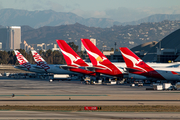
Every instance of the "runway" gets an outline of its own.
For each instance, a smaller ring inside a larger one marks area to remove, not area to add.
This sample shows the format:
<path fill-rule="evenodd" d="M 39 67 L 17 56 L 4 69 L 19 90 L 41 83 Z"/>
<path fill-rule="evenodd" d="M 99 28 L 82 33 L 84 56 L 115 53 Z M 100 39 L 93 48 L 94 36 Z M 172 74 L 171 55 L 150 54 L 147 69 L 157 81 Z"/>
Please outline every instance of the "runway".
<path fill-rule="evenodd" d="M 110 100 L 112 99 L 100 100 L 84 100 L 74 99 L 76 100 L 70 99 L 71 100 L 65 99 L 33 99 L 16 99 L 12 100 L 8 99 L 9 100 L 3 99 L 5 100 L 0 100 L 3 103 L 0 103 L 0 105 L 39 105 L 44 106 L 49 105 L 54 106 L 58 105 L 62 106 L 71 105 L 85 105 L 83 106 L 92 105 L 173 105 L 180 106 L 180 100 Z"/>
<path fill-rule="evenodd" d="M 180 100 L 69 100 L 55 99 L 49 99 L 45 100 L 47 99 L 41 99 L 31 100 L 23 99 L 25 100 L 21 99 L 19 100 L 17 99 L 13 100 L 0 100 L 1 101 L 43 101 L 41 102 L 48 101 L 102 101 L 100 102 L 107 101 L 114 101 L 127 102 L 125 101 L 130 102 L 134 102 L 132 101 L 136 102 L 140 101 L 141 102 L 180 102 Z"/>
<path fill-rule="evenodd" d="M 52 119 L 73 119 L 82 120 L 91 119 L 96 120 L 94 119 L 103 120 L 101 119 L 105 120 L 114 119 L 112 120 L 121 119 L 131 120 L 134 119 L 143 119 L 141 120 L 149 119 L 154 120 L 158 119 L 162 120 L 166 119 L 169 120 L 176 120 L 180 119 L 180 113 L 171 113 L 161 112 L 157 113 L 151 112 L 114 112 L 73 112 L 65 112 L 53 111 L 55 112 L 49 111 L 0 111 L 0 119 L 7 119 L 9 120 L 14 119 L 12 120 L 19 119 L 39 119 L 37 120 L 43 119 L 47 119 L 45 120 Z"/>

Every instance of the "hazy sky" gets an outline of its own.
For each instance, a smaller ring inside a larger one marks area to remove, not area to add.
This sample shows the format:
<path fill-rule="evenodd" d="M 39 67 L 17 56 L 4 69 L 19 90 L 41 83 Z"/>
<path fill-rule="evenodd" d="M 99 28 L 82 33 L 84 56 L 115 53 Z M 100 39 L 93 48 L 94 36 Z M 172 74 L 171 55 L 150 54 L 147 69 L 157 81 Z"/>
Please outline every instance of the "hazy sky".
<path fill-rule="evenodd" d="M 180 14 L 180 0 L 0 0 L 0 9 L 9 8 L 20 9 L 32 11 L 37 10 L 51 10 L 49 9 L 59 12 L 72 12 L 76 14 L 85 18 L 93 17 L 98 18 L 111 18 L 114 20 L 122 22 L 126 22 L 140 19 L 148 16 L 154 14 Z"/>

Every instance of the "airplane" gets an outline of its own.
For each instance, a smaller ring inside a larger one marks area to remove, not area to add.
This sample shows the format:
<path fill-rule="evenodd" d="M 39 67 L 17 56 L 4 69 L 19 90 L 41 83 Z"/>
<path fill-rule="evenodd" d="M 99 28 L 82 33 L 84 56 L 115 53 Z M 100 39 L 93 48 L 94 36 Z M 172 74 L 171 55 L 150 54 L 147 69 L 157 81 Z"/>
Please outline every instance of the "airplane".
<path fill-rule="evenodd" d="M 147 64 L 136 55 L 130 50 L 126 47 L 121 47 L 119 48 L 121 52 L 125 62 L 127 66 L 127 71 L 128 69 L 129 73 L 136 74 L 144 76 L 148 78 L 153 78 L 161 80 L 176 80 L 176 81 L 180 80 L 180 68 L 176 67 L 177 68 L 171 67 L 151 67 L 151 66 Z"/>
<path fill-rule="evenodd" d="M 33 66 L 33 67 L 42 71 L 42 69 L 44 73 L 48 73 L 61 74 L 72 74 L 70 75 L 74 74 L 78 74 L 75 72 L 73 72 L 59 68 L 62 66 L 65 66 L 63 65 L 48 65 L 46 61 L 34 50 L 31 50 L 31 52 L 35 61 L 36 65 L 37 66 Z"/>
<path fill-rule="evenodd" d="M 84 68 L 86 67 L 90 66 L 89 65 L 81 59 L 77 53 L 63 40 L 56 40 L 57 43 L 60 48 L 61 51 L 67 64 L 67 66 L 61 66 L 61 68 L 71 71 L 84 74 L 85 75 L 96 76 L 96 73 L 92 71 L 90 71 Z"/>
<path fill-rule="evenodd" d="M 45 60 L 40 56 L 38 56 L 39 54 L 35 51 L 33 51 L 34 56 L 36 60 L 37 65 L 33 65 L 29 63 L 27 59 L 17 50 L 14 50 L 16 57 L 20 65 L 16 66 L 14 66 L 15 68 L 27 71 L 34 72 L 41 74 L 53 73 L 56 74 L 66 74 L 75 75 L 79 73 L 69 71 L 59 68 L 59 65 L 48 65 L 46 62 L 44 63 L 43 64 L 41 60 Z M 48 67 L 46 66 L 47 64 L 48 66 Z M 40 62 L 42 63 L 39 63 Z"/>

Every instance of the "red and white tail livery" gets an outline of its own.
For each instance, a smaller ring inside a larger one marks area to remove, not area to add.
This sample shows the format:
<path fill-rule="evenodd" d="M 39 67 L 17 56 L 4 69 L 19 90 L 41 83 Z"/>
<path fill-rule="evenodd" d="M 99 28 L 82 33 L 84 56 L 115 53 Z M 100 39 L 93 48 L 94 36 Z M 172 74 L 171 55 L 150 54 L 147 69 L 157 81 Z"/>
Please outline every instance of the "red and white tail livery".
<path fill-rule="evenodd" d="M 148 65 L 136 55 L 130 50 L 126 47 L 120 47 L 120 52 L 121 50 L 122 55 L 127 66 L 128 69 L 129 67 L 129 72 L 132 73 L 142 75 L 149 77 L 157 78 L 159 79 L 163 79 L 161 80 L 166 79 L 163 76 L 151 67 Z"/>
<path fill-rule="evenodd" d="M 82 38 L 81 40 L 86 50 L 93 65 L 96 69 L 96 73 L 97 72 L 109 75 L 116 76 L 121 76 L 123 75 L 119 68 L 118 68 L 108 60 L 104 54 L 88 39 L 84 39 Z"/>
<path fill-rule="evenodd" d="M 28 61 L 18 50 L 14 50 L 16 57 L 20 65 L 21 65 L 29 70 L 31 67 L 31 65 Z"/>
<path fill-rule="evenodd" d="M 34 50 L 31 50 L 31 52 L 35 61 L 37 65 L 38 66 L 42 68 L 47 72 L 48 69 L 50 69 L 49 65 L 48 65 L 44 59 Z"/>
<path fill-rule="evenodd" d="M 78 67 L 88 67 L 89 65 L 81 59 L 77 53 L 63 40 L 56 40 L 57 43 L 60 48 L 61 51 L 63 55 L 68 66 L 69 66 L 69 70 L 75 72 L 86 74 L 92 75 L 95 76 L 96 74 L 94 72 L 84 69 Z"/>
<path fill-rule="evenodd" d="M 58 45 L 59 45 L 59 46 L 64 57 L 66 61 L 67 65 L 77 67 L 82 66 L 86 67 L 84 66 L 88 66 L 88 64 L 84 62 L 74 50 L 63 40 L 56 40 Z"/>

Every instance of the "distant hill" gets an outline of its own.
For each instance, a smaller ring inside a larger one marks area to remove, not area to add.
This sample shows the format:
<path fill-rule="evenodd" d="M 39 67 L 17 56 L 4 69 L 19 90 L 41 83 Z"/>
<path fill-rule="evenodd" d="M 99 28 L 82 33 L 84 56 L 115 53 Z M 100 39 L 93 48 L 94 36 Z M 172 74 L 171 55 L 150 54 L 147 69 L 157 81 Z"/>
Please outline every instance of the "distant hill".
<path fill-rule="evenodd" d="M 81 43 L 80 38 L 95 38 L 97 41 L 97 47 L 101 49 L 102 49 L 103 44 L 104 45 L 108 46 L 104 49 L 110 50 L 108 49 L 114 48 L 114 45 L 116 41 L 118 47 L 127 47 L 131 48 L 144 43 L 155 41 L 159 41 L 174 31 L 180 28 L 180 21 L 166 21 L 168 20 L 160 22 L 154 23 L 142 23 L 139 25 L 116 26 L 115 26 L 108 28 L 87 27 L 87 26 L 77 23 L 69 25 L 51 26 L 39 27 L 41 28 L 35 29 L 28 26 L 22 26 L 22 41 L 26 40 L 28 44 L 52 43 L 56 43 L 55 39 L 62 39 L 66 41 L 67 42 L 73 42 L 80 47 Z M 147 47 L 151 47 L 152 46 L 146 45 L 143 49 Z"/>
<path fill-rule="evenodd" d="M 74 24 L 77 22 L 87 26 L 102 27 L 109 27 L 113 26 L 114 22 L 112 19 L 104 18 L 91 18 L 85 19 L 73 13 L 68 12 L 56 12 L 52 10 L 36 11 L 19 10 L 15 9 L 1 9 L 0 12 L 0 24 L 4 26 L 10 26 L 17 25 L 21 26 L 23 25 L 27 25 L 34 28 L 37 28 L 45 26 L 56 26 L 70 24 Z M 118 23 L 119 25 L 119 22 L 115 22 Z"/>
<path fill-rule="evenodd" d="M 32 11 L 13 9 L 1 9 L 0 12 L 0 25 L 5 26 L 15 26 L 19 25 L 20 26 L 27 25 L 33 28 L 39 28 L 45 26 L 56 26 L 72 24 L 79 23 L 86 26 L 90 27 L 94 27 L 109 28 L 113 26 L 114 25 L 137 25 L 141 23 L 154 22 L 160 22 L 164 20 L 180 20 L 180 14 L 175 14 L 171 15 L 165 14 L 160 14 L 152 15 L 150 16 L 136 21 L 121 23 L 112 19 L 106 18 L 88 18 L 86 19 L 77 15 L 73 13 L 67 12 L 56 12 L 52 10 L 36 11 Z"/>
<path fill-rule="evenodd" d="M 180 20 L 180 14 L 154 14 L 156 15 L 152 15 L 142 19 L 135 21 L 122 23 L 119 25 L 137 25 L 142 23 L 153 22 L 160 22 L 164 20 L 168 20 L 172 21 L 176 20 Z M 119 24 L 118 22 L 117 24 Z"/>

